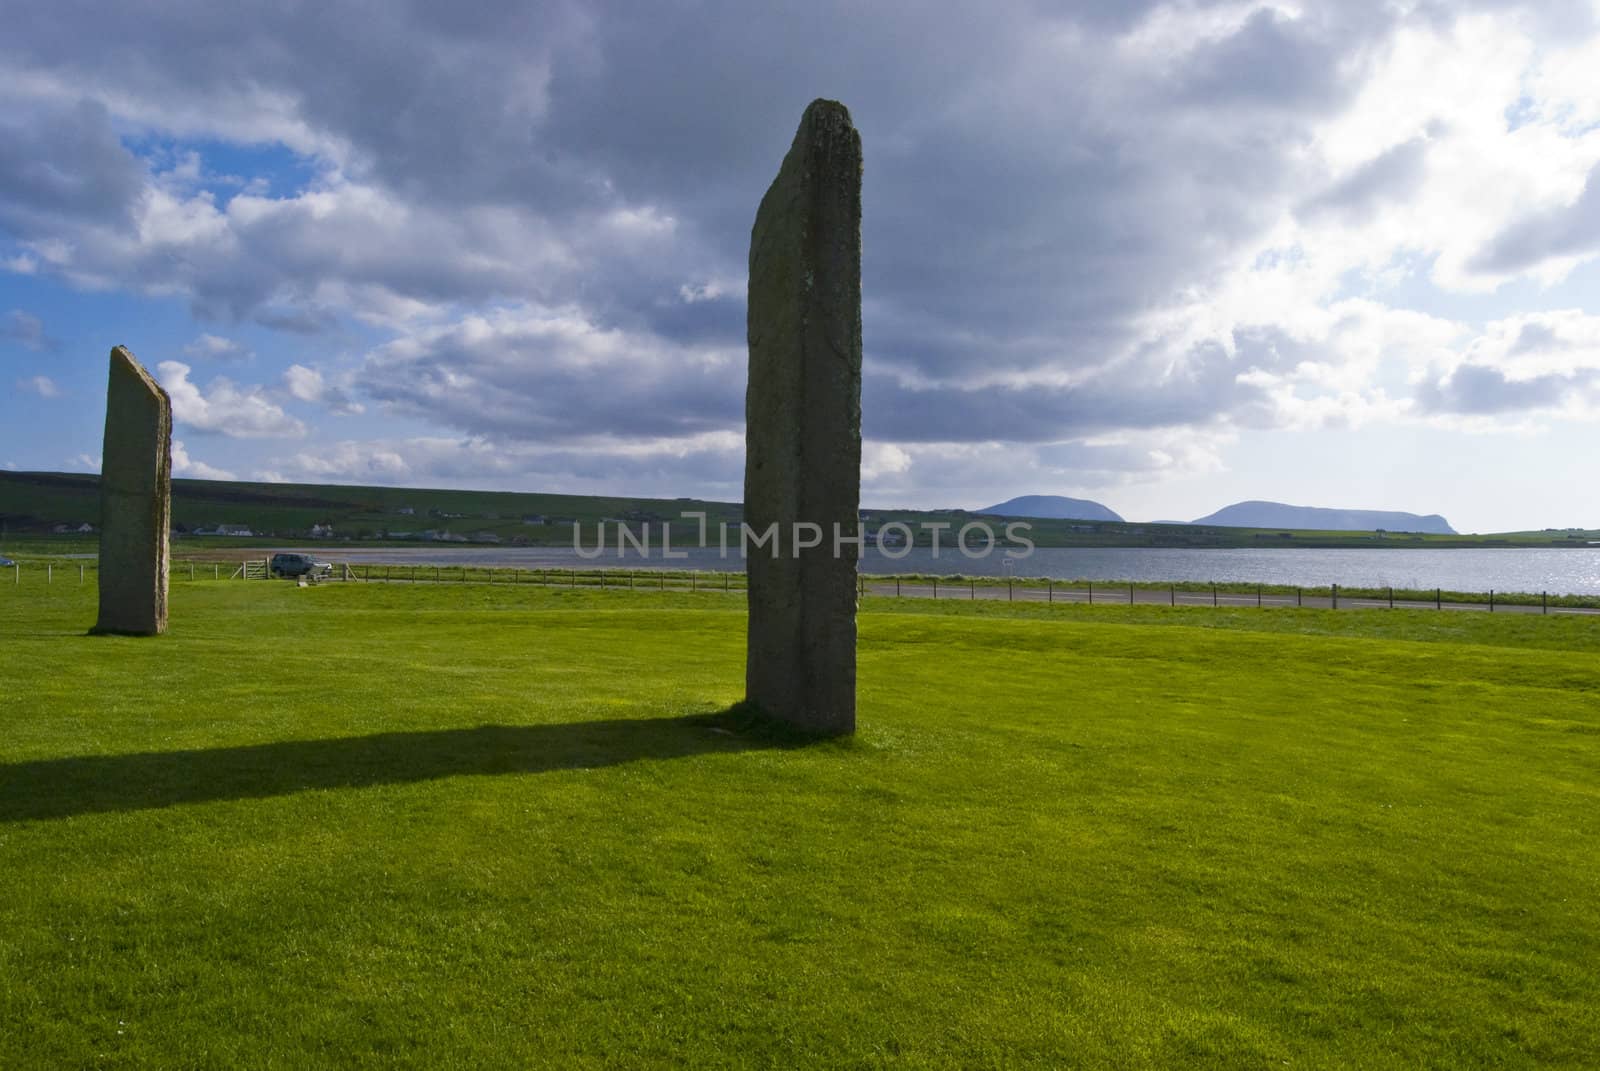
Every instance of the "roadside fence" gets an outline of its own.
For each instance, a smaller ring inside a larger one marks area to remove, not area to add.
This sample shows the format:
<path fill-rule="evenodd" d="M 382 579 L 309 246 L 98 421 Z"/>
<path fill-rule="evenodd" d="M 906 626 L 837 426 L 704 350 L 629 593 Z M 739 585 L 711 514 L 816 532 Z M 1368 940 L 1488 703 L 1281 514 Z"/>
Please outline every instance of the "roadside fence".
<path fill-rule="evenodd" d="M 1600 613 L 1600 596 L 1491 591 L 1477 592 L 1340 585 L 1298 586 L 1213 582 L 1153 582 L 923 574 L 859 575 L 859 593 L 864 597 L 952 599 L 1099 605 L 1236 608 L 1381 609 L 1473 610 L 1489 612 Z M 335 563 L 331 574 L 305 578 L 308 583 L 480 584 L 606 590 L 744 593 L 748 583 L 744 572 L 654 569 L 493 567 L 458 565 Z M 172 583 L 206 580 L 273 580 L 267 558 L 225 562 L 175 561 L 169 573 Z M 85 585 L 96 580 L 97 562 L 54 561 L 15 562 L 9 570 L 12 588 L 32 583 Z"/>

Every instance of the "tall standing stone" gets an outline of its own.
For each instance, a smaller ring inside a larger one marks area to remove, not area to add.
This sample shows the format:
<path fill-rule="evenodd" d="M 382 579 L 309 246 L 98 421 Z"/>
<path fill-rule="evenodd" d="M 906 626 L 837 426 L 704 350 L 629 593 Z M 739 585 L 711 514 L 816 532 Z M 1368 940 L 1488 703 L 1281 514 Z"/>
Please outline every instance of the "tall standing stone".
<path fill-rule="evenodd" d="M 93 632 L 154 636 L 166 631 L 169 572 L 171 406 L 168 395 L 125 347 L 111 349 L 101 479 L 101 507 L 99 585 L 99 617 Z"/>
<path fill-rule="evenodd" d="M 747 317 L 749 360 L 744 520 L 758 539 L 777 523 L 776 557 L 770 547 L 749 548 L 747 698 L 769 716 L 809 731 L 834 735 L 855 731 L 857 543 L 836 544 L 835 532 L 851 540 L 859 536 L 862 345 L 860 243 L 862 149 L 847 109 L 837 101 L 817 100 L 807 107 L 793 143 L 758 210 L 751 239 Z M 814 531 L 807 528 L 796 538 L 795 524 L 818 526 L 822 544 L 807 548 Z"/>

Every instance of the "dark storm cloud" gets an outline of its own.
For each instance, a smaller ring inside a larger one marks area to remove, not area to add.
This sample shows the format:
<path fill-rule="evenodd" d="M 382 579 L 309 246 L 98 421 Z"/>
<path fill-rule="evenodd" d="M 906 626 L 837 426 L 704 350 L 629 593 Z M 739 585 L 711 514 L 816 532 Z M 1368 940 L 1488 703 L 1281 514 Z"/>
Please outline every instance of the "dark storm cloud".
<path fill-rule="evenodd" d="M 1239 30 L 1208 48 L 1197 50 L 1174 79 L 1175 96 L 1190 107 L 1209 111 L 1239 107 L 1291 111 L 1324 109 L 1350 92 L 1351 84 L 1340 77 L 1340 63 L 1347 59 L 1353 23 L 1341 21 L 1327 22 L 1315 12 L 1308 18 L 1291 18 L 1267 7 L 1253 12 Z"/>
<path fill-rule="evenodd" d="M 1186 288 L 1203 289 L 1310 189 L 1302 150 L 1316 124 L 1350 101 L 1365 63 L 1400 18 L 1381 3 L 1321 4 L 1295 20 L 1264 9 L 1171 46 L 1143 47 L 1127 37 L 1154 4 L 807 5 L 570 3 L 293 5 L 250 12 L 219 4 L 110 5 L 62 2 L 39 6 L 0 40 L 0 68 L 17 88 L 0 141 L 0 231 L 22 243 L 66 242 L 72 277 L 189 297 L 197 317 L 314 333 L 353 313 L 392 325 L 401 338 L 371 354 L 356 385 L 377 400 L 452 429 L 516 442 L 696 435 L 737 428 L 742 416 L 743 283 L 751 220 L 808 100 L 824 94 L 847 102 L 866 142 L 864 272 L 868 434 L 899 441 L 1051 441 L 1106 430 L 1268 420 L 1263 392 L 1237 377 L 1290 360 L 1290 342 L 1238 335 L 1232 354 L 1212 345 L 1173 354 L 1138 348 L 1142 318 Z M 277 200 L 247 194 L 211 207 L 129 155 L 97 100 L 119 102 L 125 126 L 292 148 L 318 163 L 304 196 Z M 1408 142 L 1307 201 L 1305 211 L 1358 213 L 1413 183 L 1423 149 Z M 142 241 L 106 241 L 156 188 L 176 200 Z M 519 308 L 476 334 L 466 319 L 483 308 Z"/>
<path fill-rule="evenodd" d="M 0 228 L 31 232 L 46 231 L 64 220 L 125 228 L 131 224 L 133 208 L 143 193 L 143 167 L 118 139 L 105 106 L 86 100 L 71 106 L 50 106 L 30 115 L 0 114 Z"/>
<path fill-rule="evenodd" d="M 1234 333 L 1232 352 L 1210 343 L 1193 347 L 1176 363 L 1155 348 L 1111 364 L 1068 385 L 1029 383 L 974 386 L 912 385 L 891 374 L 869 372 L 863 379 L 864 432 L 874 439 L 907 442 L 1000 442 L 1043 443 L 1125 429 L 1148 430 L 1217 423 L 1224 415 L 1245 426 L 1262 422 L 1270 408 L 1263 389 L 1239 377 L 1251 371 L 1277 372 L 1316 355 L 1308 348 L 1271 328 L 1253 328 Z"/>
<path fill-rule="evenodd" d="M 1331 216 L 1345 222 L 1358 222 L 1370 217 L 1385 201 L 1404 199 L 1414 193 L 1424 177 L 1427 144 L 1425 139 L 1417 138 L 1395 146 L 1362 165 L 1323 192 L 1307 200 L 1297 212 L 1303 218 L 1312 219 L 1322 216 Z"/>
<path fill-rule="evenodd" d="M 598 327 L 572 316 L 510 317 L 472 321 L 383 347 L 368 357 L 356 382 L 365 394 L 406 411 L 507 440 L 556 442 L 624 435 L 644 439 L 688 436 L 737 427 L 743 418 L 743 352 L 735 351 L 716 358 L 682 352 L 650 338 Z"/>
<path fill-rule="evenodd" d="M 1600 164 L 1589 172 L 1583 191 L 1571 205 L 1532 214 L 1512 224 L 1492 240 L 1470 266 L 1475 270 L 1493 272 L 1510 272 L 1527 268 L 1552 258 L 1590 252 L 1600 249 Z"/>
<path fill-rule="evenodd" d="M 331 309 L 297 307 L 288 309 L 263 309 L 255 313 L 253 319 L 262 326 L 288 333 L 309 336 L 318 335 L 334 328 L 338 321 L 338 314 Z"/>
<path fill-rule="evenodd" d="M 1461 365 L 1448 375 L 1422 384 L 1417 393 L 1417 402 L 1424 412 L 1483 416 L 1559 407 L 1572 395 L 1593 385 L 1598 377 L 1593 369 L 1565 373 L 1550 373 L 1523 379 L 1510 379 L 1498 368 L 1468 363 Z"/>
<path fill-rule="evenodd" d="M 1531 321 L 1522 325 L 1515 341 L 1509 351 L 1509 356 L 1520 356 L 1560 350 L 1569 347 L 1570 343 L 1560 337 L 1554 328 L 1546 324 Z"/>
<path fill-rule="evenodd" d="M 1048 442 L 1120 429 L 1149 429 L 1215 421 L 1224 411 L 1220 403 L 1234 404 L 1242 400 L 1232 391 L 1232 376 L 1217 377 L 1211 372 L 1197 377 L 1186 376 L 1134 390 L 1111 376 L 1073 387 L 1039 387 L 909 388 L 888 377 L 867 375 L 863 387 L 864 433 L 875 439 L 903 442 Z M 1240 388 L 1239 394 L 1256 394 L 1250 388 Z"/>

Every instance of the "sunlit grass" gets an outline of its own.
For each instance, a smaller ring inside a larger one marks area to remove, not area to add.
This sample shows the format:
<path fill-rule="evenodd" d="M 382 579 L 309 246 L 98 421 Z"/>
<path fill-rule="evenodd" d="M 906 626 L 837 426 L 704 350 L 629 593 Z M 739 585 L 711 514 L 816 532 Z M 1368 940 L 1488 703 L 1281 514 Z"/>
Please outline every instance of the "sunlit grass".
<path fill-rule="evenodd" d="M 0 592 L 0 1066 L 1199 1066 L 1589 1066 L 1600 1025 L 1600 892 L 1592 857 L 1600 824 L 1600 622 L 1513 615 L 1179 609 L 869 600 L 861 620 L 860 731 L 853 741 L 802 745 L 724 713 L 742 694 L 744 616 L 738 596 L 474 585 L 195 584 L 174 585 L 172 634 L 156 640 L 90 638 L 92 584 Z"/>

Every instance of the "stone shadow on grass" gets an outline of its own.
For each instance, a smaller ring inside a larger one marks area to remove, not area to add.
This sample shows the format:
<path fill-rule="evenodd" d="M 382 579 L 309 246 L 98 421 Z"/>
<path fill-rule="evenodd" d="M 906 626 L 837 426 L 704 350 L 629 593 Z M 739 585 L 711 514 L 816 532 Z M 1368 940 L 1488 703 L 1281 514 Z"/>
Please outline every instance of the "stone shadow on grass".
<path fill-rule="evenodd" d="M 818 738 L 770 724 L 742 703 L 718 712 L 667 718 L 622 719 L 518 726 L 496 725 L 314 740 L 298 740 L 206 749 L 55 758 L 0 765 L 0 822 L 43 820 L 98 813 L 134 811 L 182 804 L 271 797 L 311 790 L 412 783 L 454 776 L 525 774 L 614 766 L 636 761 L 803 747 Z"/>

